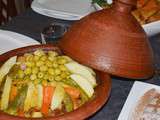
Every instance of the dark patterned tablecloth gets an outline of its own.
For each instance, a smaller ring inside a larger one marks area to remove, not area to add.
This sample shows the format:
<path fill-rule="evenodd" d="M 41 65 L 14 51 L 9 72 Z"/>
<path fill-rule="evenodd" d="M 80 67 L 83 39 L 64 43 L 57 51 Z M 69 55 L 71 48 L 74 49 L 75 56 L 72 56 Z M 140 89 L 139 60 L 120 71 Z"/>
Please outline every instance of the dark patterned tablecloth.
<path fill-rule="evenodd" d="M 5 26 L 1 26 L 0 28 L 3 29 L 14 31 L 25 35 L 33 38 L 36 40 L 40 41 L 40 33 L 44 27 L 48 26 L 49 24 L 54 23 L 63 24 L 69 26 L 74 22 L 72 21 L 68 21 L 60 20 L 52 18 L 47 17 L 36 13 L 30 9 L 25 13 L 16 17 L 6 25 Z M 110 97 L 108 101 L 103 108 L 94 115 L 93 116 L 88 119 L 90 120 L 117 120 L 119 115 L 128 95 L 131 88 L 134 82 L 134 80 L 131 80 L 122 78 L 112 77 L 112 89 Z M 155 60 L 155 66 L 158 68 L 160 68 L 160 34 L 154 36 L 149 38 L 151 44 L 154 52 Z M 142 80 L 145 82 L 152 83 L 158 85 L 160 85 L 160 77 L 157 75 L 155 75 L 151 78 L 146 80 Z"/>

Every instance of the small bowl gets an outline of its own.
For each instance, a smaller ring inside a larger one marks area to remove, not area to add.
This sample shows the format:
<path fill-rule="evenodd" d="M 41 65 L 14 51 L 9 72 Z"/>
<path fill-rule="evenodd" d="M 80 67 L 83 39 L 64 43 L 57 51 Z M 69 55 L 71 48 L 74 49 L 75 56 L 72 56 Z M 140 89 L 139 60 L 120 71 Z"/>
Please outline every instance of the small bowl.
<path fill-rule="evenodd" d="M 40 120 L 46 119 L 44 120 L 81 120 L 86 118 L 92 115 L 97 111 L 105 104 L 109 97 L 111 89 L 111 79 L 109 75 L 105 73 L 97 71 L 95 71 L 97 75 L 97 81 L 98 85 L 95 89 L 95 97 L 87 102 L 83 105 L 77 109 L 71 112 L 66 113 L 62 115 L 52 117 L 40 118 L 37 119 L 33 118 L 31 119 Z M 0 56 L 0 62 L 1 64 L 9 58 L 13 56 L 20 56 L 26 53 L 32 52 L 38 49 L 43 49 L 44 51 L 53 50 L 58 52 L 61 54 L 63 54 L 61 50 L 55 45 L 49 45 L 45 44 L 47 45 L 37 45 L 29 46 L 12 50 L 1 55 Z M 0 112 L 0 119 L 3 120 L 28 120 L 27 118 L 15 116 L 10 115 L 5 113 L 1 111 Z"/>

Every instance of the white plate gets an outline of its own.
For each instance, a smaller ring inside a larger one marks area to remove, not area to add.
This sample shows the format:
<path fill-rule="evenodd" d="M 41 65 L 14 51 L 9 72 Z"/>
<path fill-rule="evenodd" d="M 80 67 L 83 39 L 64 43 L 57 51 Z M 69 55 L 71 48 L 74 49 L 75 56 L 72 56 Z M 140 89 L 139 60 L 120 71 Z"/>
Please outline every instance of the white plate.
<path fill-rule="evenodd" d="M 94 8 L 91 4 L 91 0 L 35 0 L 33 1 L 31 6 L 33 10 L 43 15 L 60 19 L 69 20 L 78 20 L 90 13 L 96 10 Z"/>
<path fill-rule="evenodd" d="M 40 44 L 40 43 L 36 41 L 31 38 L 28 37 L 14 32 L 2 30 L 0 30 L 0 54 L 7 52 L 7 51 L 21 47 L 27 46 L 29 45 Z"/>
<path fill-rule="evenodd" d="M 152 36 L 156 34 L 160 33 L 160 20 L 155 22 L 154 22 L 143 25 L 142 26 L 145 31 L 146 32 L 148 36 Z M 102 10 L 103 8 L 97 4 L 95 3 L 94 5 L 97 10 Z"/>
<path fill-rule="evenodd" d="M 131 114 L 133 109 L 135 108 L 133 107 L 136 107 L 138 101 L 144 94 L 145 93 L 149 90 L 153 88 L 154 88 L 159 91 L 160 91 L 160 86 L 155 85 L 147 83 L 141 82 L 136 81 L 133 86 L 124 105 L 120 114 L 118 120 L 129 120 Z"/>

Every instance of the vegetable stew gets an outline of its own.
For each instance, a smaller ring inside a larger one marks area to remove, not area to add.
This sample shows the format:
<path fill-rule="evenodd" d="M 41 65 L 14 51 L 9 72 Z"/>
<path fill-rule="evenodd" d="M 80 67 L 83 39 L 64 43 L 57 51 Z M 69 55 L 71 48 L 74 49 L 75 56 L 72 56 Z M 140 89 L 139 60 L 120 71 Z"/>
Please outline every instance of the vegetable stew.
<path fill-rule="evenodd" d="M 49 51 L 47 52 L 40 49 L 32 53 L 26 53 L 21 56 L 14 56 L 10 58 L 1 66 L 0 71 L 0 109 L 5 112 L 12 115 L 17 116 L 33 118 L 39 118 L 43 117 L 61 115 L 67 112 L 70 112 L 78 108 L 94 97 L 94 89 L 97 85 L 96 80 L 96 75 L 94 71 L 90 68 L 86 66 L 80 64 L 73 60 L 68 56 L 60 55 L 54 51 Z"/>

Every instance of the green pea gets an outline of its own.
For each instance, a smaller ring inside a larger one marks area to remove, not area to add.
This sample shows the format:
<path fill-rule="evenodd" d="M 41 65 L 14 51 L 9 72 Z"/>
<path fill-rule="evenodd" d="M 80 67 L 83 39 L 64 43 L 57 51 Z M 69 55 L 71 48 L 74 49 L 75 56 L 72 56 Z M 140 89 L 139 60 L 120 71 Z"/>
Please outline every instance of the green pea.
<path fill-rule="evenodd" d="M 35 60 L 33 61 L 37 61 L 41 58 L 40 57 L 35 55 L 33 59 Z"/>
<path fill-rule="evenodd" d="M 45 55 L 44 51 L 39 49 L 40 50 L 36 50 L 34 53 L 34 55 L 41 57 L 41 56 Z"/>
<path fill-rule="evenodd" d="M 35 63 L 33 62 L 27 62 L 25 63 L 27 67 L 34 67 L 35 65 Z"/>
<path fill-rule="evenodd" d="M 38 67 L 34 67 L 33 69 L 32 67 L 32 72 L 33 74 L 37 74 L 39 71 Z"/>
<path fill-rule="evenodd" d="M 41 81 L 40 79 L 35 79 L 34 82 L 35 85 L 39 84 Z"/>
<path fill-rule="evenodd" d="M 58 55 L 58 53 L 54 51 L 48 51 L 48 55 L 54 57 Z"/>
<path fill-rule="evenodd" d="M 57 62 L 59 62 L 57 63 L 61 65 L 67 63 L 67 60 L 61 57 L 62 58 L 59 58 Z"/>
<path fill-rule="evenodd" d="M 22 70 L 18 70 L 18 77 L 20 78 L 24 78 L 25 75 L 23 71 Z"/>
<path fill-rule="evenodd" d="M 60 56 L 67 60 L 67 62 L 69 62 L 74 61 L 68 56 L 62 55 L 64 56 Z"/>
<path fill-rule="evenodd" d="M 31 68 L 26 68 L 24 72 L 26 75 L 32 74 L 30 73 L 32 72 Z"/>
<path fill-rule="evenodd" d="M 26 76 L 25 75 L 24 80 L 29 81 L 30 81 L 30 76 Z"/>
<path fill-rule="evenodd" d="M 58 64 L 55 60 L 55 62 L 53 62 L 52 66 L 55 68 L 59 67 L 58 66 Z"/>
<path fill-rule="evenodd" d="M 42 61 L 46 61 L 47 60 L 47 56 L 45 55 L 44 55 L 39 59 Z"/>
<path fill-rule="evenodd" d="M 38 78 L 43 78 L 44 74 L 41 72 L 38 73 Z"/>
<path fill-rule="evenodd" d="M 51 61 L 53 61 L 57 58 L 50 56 L 47 58 Z"/>
<path fill-rule="evenodd" d="M 48 80 L 50 81 L 54 81 L 55 77 L 54 79 L 54 76 L 50 76 L 52 75 L 48 76 Z"/>
<path fill-rule="evenodd" d="M 29 53 L 27 54 L 24 55 L 24 56 L 26 59 L 26 61 L 32 61 L 33 59 L 33 55 Z"/>
<path fill-rule="evenodd" d="M 47 66 L 48 67 L 52 67 L 52 62 L 48 60 L 45 62 L 46 67 Z"/>
<path fill-rule="evenodd" d="M 60 75 L 61 78 L 63 79 L 67 77 L 67 74 L 64 72 L 63 71 Z"/>
<path fill-rule="evenodd" d="M 38 79 L 37 78 L 36 74 L 32 74 L 30 77 L 31 81 L 32 80 Z"/>
<path fill-rule="evenodd" d="M 49 68 L 48 71 L 49 74 L 54 75 L 55 73 L 54 69 L 53 68 Z"/>
<path fill-rule="evenodd" d="M 63 65 L 59 65 L 59 69 L 62 71 L 67 71 L 67 68 Z"/>
<path fill-rule="evenodd" d="M 47 71 L 48 67 L 47 69 L 47 66 L 43 65 L 44 66 L 40 66 L 40 71 L 45 72 L 43 71 Z"/>
<path fill-rule="evenodd" d="M 44 65 L 44 62 L 42 61 L 38 61 L 37 63 L 36 61 L 36 66 L 40 67 L 40 66 Z"/>
<path fill-rule="evenodd" d="M 63 79 L 59 76 L 56 76 L 55 79 L 57 81 L 61 81 Z"/>
<path fill-rule="evenodd" d="M 44 79 L 47 80 L 49 79 L 49 74 L 47 72 L 44 76 Z"/>
<path fill-rule="evenodd" d="M 57 75 L 61 74 L 61 70 L 59 69 L 55 69 L 55 75 Z"/>

